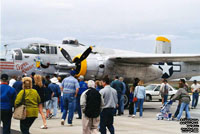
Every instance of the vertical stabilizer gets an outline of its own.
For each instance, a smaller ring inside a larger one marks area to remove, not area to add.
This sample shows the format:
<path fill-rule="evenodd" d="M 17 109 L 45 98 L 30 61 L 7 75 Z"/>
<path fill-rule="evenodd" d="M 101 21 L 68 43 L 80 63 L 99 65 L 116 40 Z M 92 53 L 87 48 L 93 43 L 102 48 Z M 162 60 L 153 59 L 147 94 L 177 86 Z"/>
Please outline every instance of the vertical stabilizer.
<path fill-rule="evenodd" d="M 155 53 L 160 54 L 167 54 L 171 53 L 171 41 L 164 37 L 160 36 L 156 38 L 156 42 Z"/>

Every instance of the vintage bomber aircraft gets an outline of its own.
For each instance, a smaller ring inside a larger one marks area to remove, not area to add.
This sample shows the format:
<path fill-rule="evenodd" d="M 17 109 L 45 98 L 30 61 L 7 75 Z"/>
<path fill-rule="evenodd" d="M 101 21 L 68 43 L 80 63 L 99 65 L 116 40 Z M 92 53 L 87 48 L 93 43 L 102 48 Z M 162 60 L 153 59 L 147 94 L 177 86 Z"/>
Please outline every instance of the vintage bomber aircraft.
<path fill-rule="evenodd" d="M 63 76 L 68 75 L 70 71 L 73 67 L 77 72 L 76 76 L 84 75 L 86 79 L 100 79 L 107 75 L 113 77 L 116 75 L 124 77 L 126 82 L 131 82 L 137 77 L 147 82 L 163 78 L 173 79 L 178 78 L 189 78 L 200 75 L 200 55 L 190 54 L 171 54 L 171 41 L 164 37 L 156 37 L 156 54 L 148 54 L 122 50 L 99 48 L 90 46 L 89 48 L 84 45 L 79 43 L 78 40 L 69 38 L 63 40 L 62 44 L 34 43 L 23 49 L 19 48 L 13 49 L 9 51 L 7 50 L 4 58 L 1 58 L 0 65 L 0 73 L 6 73 L 10 75 L 20 75 L 25 74 L 29 75 L 33 72 L 46 75 L 59 74 L 57 75 Z"/>

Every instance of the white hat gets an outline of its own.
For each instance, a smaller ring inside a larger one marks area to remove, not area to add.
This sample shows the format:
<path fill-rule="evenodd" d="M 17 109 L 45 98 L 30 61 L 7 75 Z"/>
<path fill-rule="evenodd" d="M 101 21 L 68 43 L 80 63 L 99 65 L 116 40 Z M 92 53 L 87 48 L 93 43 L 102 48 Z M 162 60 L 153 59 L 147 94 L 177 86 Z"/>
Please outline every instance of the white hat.
<path fill-rule="evenodd" d="M 53 77 L 53 78 L 49 80 L 53 83 L 58 83 L 58 79 L 55 77 Z"/>
<path fill-rule="evenodd" d="M 80 75 L 79 78 L 80 80 L 84 80 L 84 76 L 82 75 Z"/>

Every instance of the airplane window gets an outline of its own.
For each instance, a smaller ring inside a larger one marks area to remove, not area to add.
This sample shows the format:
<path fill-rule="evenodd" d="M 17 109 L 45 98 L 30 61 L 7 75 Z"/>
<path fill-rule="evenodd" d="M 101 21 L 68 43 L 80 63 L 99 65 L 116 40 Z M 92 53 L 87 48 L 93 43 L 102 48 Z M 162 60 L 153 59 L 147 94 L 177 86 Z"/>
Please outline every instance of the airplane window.
<path fill-rule="evenodd" d="M 27 46 L 29 47 L 27 48 L 22 49 L 23 53 L 28 53 L 35 54 L 39 54 L 39 46 L 37 45 L 29 45 L 31 46 Z"/>
<path fill-rule="evenodd" d="M 68 40 L 63 40 L 62 44 L 69 44 Z"/>
<path fill-rule="evenodd" d="M 57 47 L 55 47 L 51 46 L 51 54 L 57 54 Z"/>
<path fill-rule="evenodd" d="M 14 50 L 15 56 L 15 60 L 22 60 L 22 55 L 21 50 Z"/>
<path fill-rule="evenodd" d="M 74 40 L 70 40 L 69 43 L 70 44 L 75 44 L 75 41 Z"/>
<path fill-rule="evenodd" d="M 39 46 L 37 45 L 35 46 L 31 46 L 31 48 L 29 48 L 37 54 L 39 54 Z"/>
<path fill-rule="evenodd" d="M 45 46 L 40 46 L 40 52 L 41 54 L 45 54 L 46 50 Z"/>
<path fill-rule="evenodd" d="M 55 54 L 57 54 L 57 47 L 54 47 L 55 51 Z"/>
<path fill-rule="evenodd" d="M 49 46 L 46 46 L 46 54 L 49 54 L 50 53 L 50 49 Z"/>

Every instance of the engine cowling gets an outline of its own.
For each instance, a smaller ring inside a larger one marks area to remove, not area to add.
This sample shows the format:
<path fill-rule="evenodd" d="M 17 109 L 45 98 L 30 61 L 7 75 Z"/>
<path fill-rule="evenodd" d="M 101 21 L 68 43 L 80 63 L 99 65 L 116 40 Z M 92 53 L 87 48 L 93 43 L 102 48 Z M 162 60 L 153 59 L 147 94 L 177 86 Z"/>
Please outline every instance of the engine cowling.
<path fill-rule="evenodd" d="M 77 74 L 74 76 L 79 77 L 81 75 L 85 76 L 84 75 L 86 74 L 87 70 L 87 60 L 86 59 L 84 60 L 78 64 L 77 63 L 76 68 Z M 76 60 L 79 60 L 81 56 L 81 54 L 80 54 L 76 56 L 75 56 L 73 60 L 71 61 L 76 62 Z"/>

